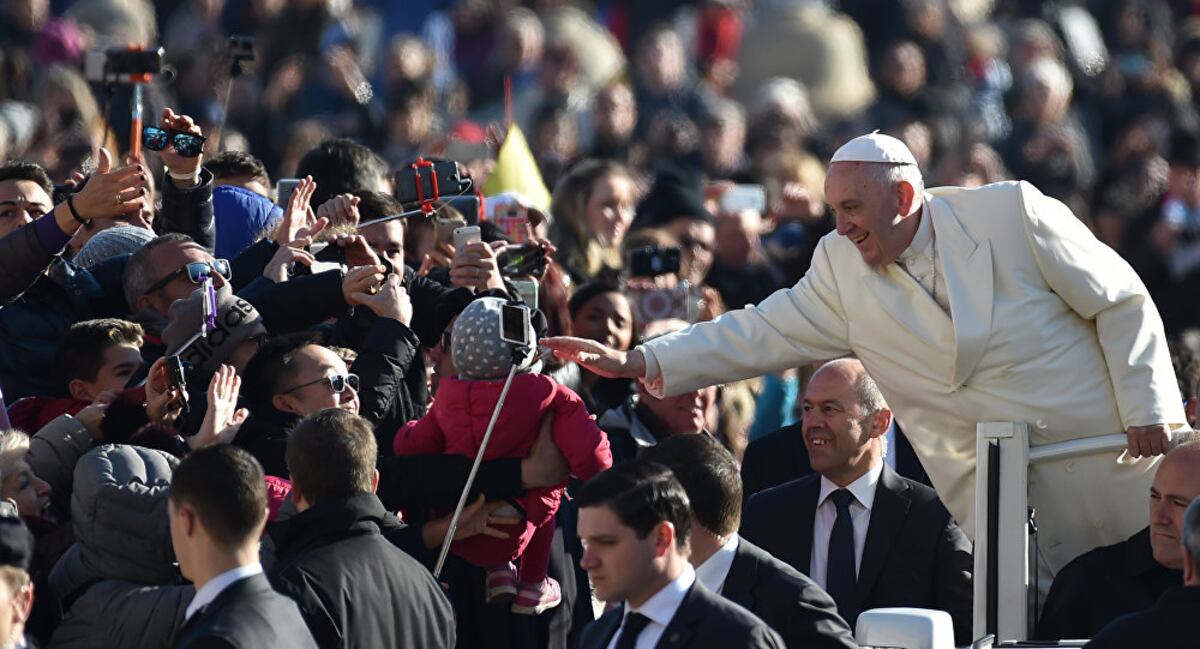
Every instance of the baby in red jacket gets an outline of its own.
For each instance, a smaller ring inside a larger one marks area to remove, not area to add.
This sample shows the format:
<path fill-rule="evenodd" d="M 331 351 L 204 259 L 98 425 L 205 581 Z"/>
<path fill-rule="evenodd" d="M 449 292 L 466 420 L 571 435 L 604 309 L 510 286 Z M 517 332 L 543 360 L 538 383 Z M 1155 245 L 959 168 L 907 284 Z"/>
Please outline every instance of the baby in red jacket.
<path fill-rule="evenodd" d="M 500 339 L 502 298 L 486 297 L 474 301 L 460 314 L 451 331 L 451 355 L 458 376 L 442 379 L 429 414 L 402 427 L 393 440 L 396 455 L 445 453 L 476 457 L 514 358 L 512 345 Z M 529 455 L 544 415 L 553 413 L 552 438 L 565 456 L 574 475 L 585 480 L 613 465 L 607 437 L 591 418 L 578 394 L 547 377 L 529 370 L 533 357 L 532 350 L 515 376 L 485 452 L 484 459 L 521 458 Z M 452 543 L 451 551 L 471 563 L 488 569 L 488 600 L 513 597 L 512 612 L 535 615 L 561 603 L 561 587 L 547 573 L 556 513 L 566 484 L 530 490 L 515 502 L 524 512 L 524 523 L 499 527 L 510 536 L 506 540 L 480 535 Z M 512 563 L 519 559 L 519 572 Z"/>

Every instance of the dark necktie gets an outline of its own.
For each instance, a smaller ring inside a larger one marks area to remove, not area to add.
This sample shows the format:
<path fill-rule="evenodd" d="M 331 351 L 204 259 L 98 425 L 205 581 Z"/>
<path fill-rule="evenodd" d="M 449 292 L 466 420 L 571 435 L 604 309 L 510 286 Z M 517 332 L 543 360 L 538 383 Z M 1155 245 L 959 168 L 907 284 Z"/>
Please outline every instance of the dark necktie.
<path fill-rule="evenodd" d="M 635 649 L 637 638 L 639 635 L 650 622 L 649 618 L 641 614 L 634 612 L 627 615 L 620 633 L 615 649 Z"/>
<path fill-rule="evenodd" d="M 856 573 L 854 530 L 849 505 L 855 500 L 852 493 L 844 489 L 838 489 L 828 496 L 836 505 L 837 515 L 830 537 L 828 549 L 826 582 L 827 590 L 834 600 L 842 617 L 849 620 L 850 608 L 853 601 L 857 578 Z"/>

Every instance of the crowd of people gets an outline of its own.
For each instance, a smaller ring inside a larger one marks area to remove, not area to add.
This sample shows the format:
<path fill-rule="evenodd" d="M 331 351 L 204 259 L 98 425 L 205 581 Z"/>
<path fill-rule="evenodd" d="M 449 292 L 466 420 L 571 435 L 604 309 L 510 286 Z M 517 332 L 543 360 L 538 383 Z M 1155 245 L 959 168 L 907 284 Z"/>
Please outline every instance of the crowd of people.
<path fill-rule="evenodd" d="M 465 648 L 850 647 L 862 612 L 896 605 L 948 612 L 957 644 L 971 643 L 976 421 L 1027 421 L 1034 446 L 1117 431 L 1128 434 L 1128 457 L 1051 461 L 1030 470 L 1042 586 L 1032 638 L 1095 638 L 1094 646 L 1189 646 L 1200 573 L 1200 444 L 1193 436 L 1200 361 L 1200 7 L 1181 0 L 668 0 L 345 0 L 6 0 L 0 6 L 0 567 L 0 646 L 99 647 L 287 646 Z"/>

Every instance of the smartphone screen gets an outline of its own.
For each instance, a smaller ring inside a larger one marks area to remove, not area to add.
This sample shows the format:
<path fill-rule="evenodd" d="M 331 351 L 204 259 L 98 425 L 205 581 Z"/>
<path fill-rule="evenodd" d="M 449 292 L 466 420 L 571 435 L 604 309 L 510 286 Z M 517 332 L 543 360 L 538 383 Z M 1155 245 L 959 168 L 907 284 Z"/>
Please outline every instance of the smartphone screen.
<path fill-rule="evenodd" d="M 533 342 L 529 340 L 530 314 L 529 307 L 507 304 L 501 307 L 501 340 L 522 346 L 526 346 Z"/>

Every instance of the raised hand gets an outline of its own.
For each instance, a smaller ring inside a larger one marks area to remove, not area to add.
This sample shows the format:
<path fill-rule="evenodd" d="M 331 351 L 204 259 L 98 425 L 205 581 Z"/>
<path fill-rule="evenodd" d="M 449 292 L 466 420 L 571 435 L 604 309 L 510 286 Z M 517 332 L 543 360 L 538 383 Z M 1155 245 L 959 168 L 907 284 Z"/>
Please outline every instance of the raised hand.
<path fill-rule="evenodd" d="M 216 444 L 227 444 L 231 442 L 250 413 L 246 408 L 236 408 L 241 382 L 240 378 L 231 366 L 221 365 L 214 374 L 208 388 L 208 406 L 199 431 L 187 443 L 193 450 Z"/>
<path fill-rule="evenodd" d="M 357 207 L 361 199 L 349 193 L 335 196 L 320 205 L 316 211 L 316 218 L 328 218 L 331 223 L 339 225 L 348 224 L 357 226 L 360 220 L 360 215 Z"/>
<path fill-rule="evenodd" d="M 343 296 L 347 304 L 353 306 L 362 304 L 354 297 L 359 294 L 373 293 L 375 287 L 379 287 L 385 278 L 386 267 L 379 265 L 371 266 L 361 266 L 353 268 L 345 275 L 342 286 Z"/>
<path fill-rule="evenodd" d="M 410 298 L 406 290 L 402 285 L 402 279 L 397 273 L 391 273 L 382 284 L 379 291 L 373 294 L 368 291 L 357 291 L 352 295 L 353 303 L 363 305 L 370 309 L 379 317 L 395 319 L 406 325 L 411 324 L 412 314 L 412 306 Z"/>
<path fill-rule="evenodd" d="M 198 183 L 198 176 L 202 165 L 203 155 L 192 157 L 186 157 L 178 154 L 173 145 L 169 145 L 158 153 L 169 171 L 177 176 L 191 176 L 195 179 L 190 184 L 184 181 L 175 180 L 176 184 L 192 186 Z M 204 135 L 201 128 L 189 115 L 177 114 L 170 108 L 164 108 L 161 117 L 159 127 L 168 131 L 177 131 L 199 136 Z"/>
<path fill-rule="evenodd" d="M 493 289 L 504 290 L 504 283 L 497 264 L 497 249 L 504 246 L 504 242 L 496 242 L 499 246 L 483 242 L 473 242 L 456 251 L 451 266 L 451 283 L 456 286 L 470 287 L 478 291 Z"/>
<path fill-rule="evenodd" d="M 316 218 L 309 203 L 315 190 L 316 185 L 311 176 L 306 176 L 296 187 L 290 196 L 275 236 L 275 241 L 282 247 L 297 239 L 301 229 L 315 224 Z"/>
<path fill-rule="evenodd" d="M 71 196 L 71 200 L 80 219 L 110 218 L 139 211 L 144 207 L 149 199 L 146 170 L 142 164 L 130 165 L 114 169 L 112 155 L 104 148 L 100 148 L 96 170 L 87 179 L 80 190 Z"/>

